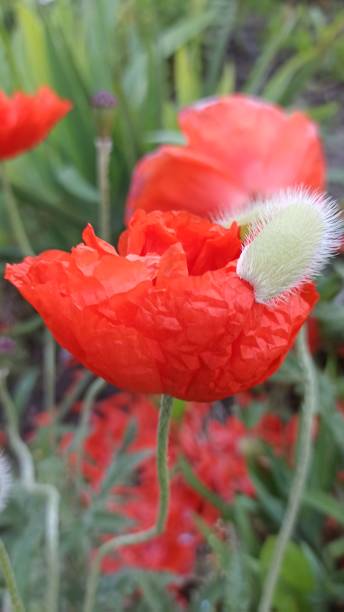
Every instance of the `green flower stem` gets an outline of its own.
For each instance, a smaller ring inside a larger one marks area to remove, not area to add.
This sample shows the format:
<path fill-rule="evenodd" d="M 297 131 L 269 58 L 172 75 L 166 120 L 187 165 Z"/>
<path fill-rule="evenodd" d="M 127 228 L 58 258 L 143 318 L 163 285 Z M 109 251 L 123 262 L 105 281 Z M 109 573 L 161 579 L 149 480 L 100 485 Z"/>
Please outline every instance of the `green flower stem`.
<path fill-rule="evenodd" d="M 94 403 L 98 395 L 106 385 L 106 382 L 101 378 L 97 378 L 91 384 L 85 396 L 82 406 L 79 426 L 75 436 L 76 458 L 76 477 L 78 485 L 78 489 L 80 492 L 82 481 L 82 464 L 84 453 L 84 442 L 88 432 L 91 415 Z"/>
<path fill-rule="evenodd" d="M 3 575 L 7 590 L 9 594 L 13 612 L 25 612 L 24 606 L 20 597 L 15 578 L 11 564 L 10 560 L 5 547 L 1 539 L 0 541 L 0 569 Z"/>
<path fill-rule="evenodd" d="M 298 454 L 295 469 L 295 475 L 291 488 L 285 516 L 276 543 L 273 555 L 263 588 L 261 600 L 259 605 L 258 612 L 270 612 L 272 608 L 274 595 L 287 546 L 292 536 L 306 483 L 311 461 L 312 439 L 312 427 L 317 405 L 317 387 L 315 371 L 307 343 L 305 327 L 300 332 L 297 342 L 297 349 L 299 362 L 304 374 L 305 395 L 302 410 L 302 415 L 298 443 Z"/>
<path fill-rule="evenodd" d="M 112 140 L 109 138 L 97 138 L 95 142 L 97 161 L 97 169 L 98 185 L 100 197 L 99 218 L 98 230 L 101 237 L 105 240 L 109 242 L 111 225 L 110 206 L 109 166 L 112 147 Z"/>
<path fill-rule="evenodd" d="M 0 371 L 0 399 L 4 409 L 7 425 L 7 429 L 10 445 L 18 461 L 20 479 L 22 487 L 31 495 L 43 496 L 46 502 L 45 527 L 46 549 L 48 575 L 46 597 L 46 609 L 50 612 L 57 612 L 58 608 L 59 576 L 59 554 L 58 550 L 59 540 L 59 495 L 56 489 L 52 485 L 35 482 L 34 465 L 29 449 L 22 440 L 18 432 L 18 425 L 16 415 L 16 408 L 10 395 L 7 388 L 6 381 L 7 371 Z"/>
<path fill-rule="evenodd" d="M 28 237 L 18 208 L 16 200 L 13 194 L 4 163 L 0 164 L 0 173 L 5 205 L 11 226 L 16 241 L 21 250 L 23 256 L 34 255 L 34 253 Z"/>
<path fill-rule="evenodd" d="M 49 429 L 50 435 L 50 443 L 53 451 L 56 446 L 56 428 L 55 405 L 55 394 L 56 372 L 56 344 L 47 327 L 44 331 L 44 341 L 43 354 L 44 374 L 43 378 L 44 384 L 44 407 L 50 416 L 50 425 Z"/>
<path fill-rule="evenodd" d="M 147 541 L 159 535 L 163 532 L 167 520 L 169 501 L 169 480 L 168 457 L 168 437 L 172 408 L 173 398 L 166 395 L 162 395 L 161 399 L 159 420 L 157 438 L 157 471 L 160 495 L 156 523 L 150 529 L 114 537 L 100 546 L 92 564 L 90 574 L 87 583 L 87 588 L 84 608 L 84 612 L 93 612 L 94 610 L 97 586 L 101 563 L 105 555 L 124 546 L 139 544 Z"/>

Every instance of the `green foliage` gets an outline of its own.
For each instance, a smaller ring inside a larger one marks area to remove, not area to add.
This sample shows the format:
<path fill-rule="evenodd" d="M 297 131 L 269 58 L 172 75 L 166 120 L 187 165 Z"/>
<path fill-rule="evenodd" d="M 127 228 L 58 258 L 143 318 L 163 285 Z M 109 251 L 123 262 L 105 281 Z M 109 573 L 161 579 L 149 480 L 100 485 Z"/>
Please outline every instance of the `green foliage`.
<path fill-rule="evenodd" d="M 96 186 L 93 118 L 89 103 L 90 96 L 100 89 L 108 89 L 118 97 L 118 106 L 113 135 L 114 147 L 111 162 L 112 225 L 114 236 L 121 230 L 123 206 L 131 172 L 137 159 L 151 147 L 161 142 L 175 141 L 176 115 L 178 108 L 203 96 L 230 92 L 238 88 L 283 104 L 308 104 L 304 96 L 327 70 L 336 71 L 343 44 L 344 11 L 339 11 L 331 20 L 322 11 L 273 3 L 274 11 L 261 5 L 255 19 L 251 16 L 250 2 L 197 0 L 187 3 L 167 3 L 148 0 L 99 0 L 96 4 L 90 0 L 56 0 L 50 3 L 23 0 L 3 3 L 0 9 L 0 81 L 7 92 L 22 88 L 30 91 L 45 83 L 55 88 L 60 95 L 72 100 L 74 109 L 53 132 L 47 142 L 33 152 L 20 157 L 9 164 L 11 180 L 30 235 L 37 250 L 49 247 L 67 247 L 79 240 L 81 229 L 89 221 L 96 224 L 98 195 Z M 0 244 L 6 257 L 14 256 L 11 234 L 5 229 L 7 221 L 5 215 Z M 332 105 L 318 104 L 315 111 L 318 117 L 333 117 L 338 109 L 335 98 Z M 259 35 L 255 33 L 256 22 L 259 26 Z"/>

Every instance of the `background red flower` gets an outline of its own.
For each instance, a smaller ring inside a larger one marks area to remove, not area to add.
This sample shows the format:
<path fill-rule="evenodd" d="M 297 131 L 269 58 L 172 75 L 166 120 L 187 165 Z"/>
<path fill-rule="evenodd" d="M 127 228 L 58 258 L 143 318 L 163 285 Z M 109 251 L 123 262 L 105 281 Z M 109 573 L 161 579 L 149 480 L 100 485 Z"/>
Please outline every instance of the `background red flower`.
<path fill-rule="evenodd" d="M 16 156 L 32 148 L 44 140 L 54 125 L 68 113 L 72 107 L 71 101 L 59 98 L 48 86 L 40 88 L 35 94 L 26 94 L 22 92 L 17 92 L 10 97 L 6 96 L 4 92 L 0 91 L 0 160 L 5 160 Z"/>
<path fill-rule="evenodd" d="M 126 219 L 129 220 L 134 210 L 142 208 L 148 211 L 155 210 L 183 209 L 207 217 L 213 217 L 224 212 L 230 213 L 237 210 L 253 198 L 268 195 L 282 188 L 301 185 L 323 190 L 325 181 L 325 161 L 316 125 L 302 112 L 287 113 L 275 105 L 242 95 L 233 95 L 201 101 L 178 114 L 180 128 L 186 139 L 186 146 L 164 146 L 141 160 L 136 167 L 126 207 Z"/>

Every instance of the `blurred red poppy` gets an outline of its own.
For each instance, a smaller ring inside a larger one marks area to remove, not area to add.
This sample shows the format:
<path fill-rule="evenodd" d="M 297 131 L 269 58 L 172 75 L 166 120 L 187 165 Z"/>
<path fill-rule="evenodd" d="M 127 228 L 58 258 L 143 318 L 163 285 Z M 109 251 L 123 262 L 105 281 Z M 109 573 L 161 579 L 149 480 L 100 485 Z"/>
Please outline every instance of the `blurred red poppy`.
<path fill-rule="evenodd" d="M 241 249 L 238 227 L 235 223 L 227 229 L 185 212 L 155 212 L 148 214 L 139 210 L 119 242 L 120 255 L 107 243 L 96 237 L 90 225 L 83 233 L 84 242 L 69 252 L 47 251 L 36 257 L 27 257 L 22 263 L 6 267 L 6 277 L 39 312 L 58 342 L 87 367 L 116 386 L 133 391 L 168 394 L 182 399 L 208 401 L 222 398 L 260 383 L 275 371 L 292 345 L 296 335 L 318 298 L 313 284 L 308 283 L 273 308 L 255 301 L 253 288 L 236 274 L 236 261 Z"/>
<path fill-rule="evenodd" d="M 144 157 L 138 164 L 134 173 L 126 208 L 126 219 L 129 220 L 134 210 L 141 208 L 147 211 L 156 210 L 187 210 L 199 215 L 213 218 L 219 214 L 235 212 L 255 197 L 268 195 L 282 188 L 301 185 L 323 190 L 325 181 L 325 161 L 316 126 L 306 115 L 300 112 L 287 113 L 274 105 L 242 95 L 233 95 L 201 101 L 178 114 L 180 128 L 186 139 L 186 146 L 162 146 L 155 152 Z"/>
<path fill-rule="evenodd" d="M 187 484 L 180 473 L 175 470 L 180 454 L 186 457 L 198 479 L 227 503 L 231 503 L 237 493 L 255 497 L 255 489 L 250 477 L 247 461 L 247 446 L 261 439 L 279 455 L 291 462 L 297 437 L 298 420 L 295 415 L 286 423 L 277 415 L 265 413 L 254 427 L 249 428 L 238 418 L 229 414 L 222 404 L 217 405 L 192 403 L 187 406 L 182 422 L 173 422 L 169 443 L 169 461 L 172 476 L 170 506 L 166 531 L 162 535 L 138 546 L 122 548 L 104 559 L 102 569 L 104 573 L 111 573 L 125 567 L 139 567 L 144 569 L 169 571 L 186 577 L 194 571 L 198 548 L 204 540 L 197 527 L 196 515 L 214 528 L 219 515 L 218 510 Z M 155 441 L 158 416 L 157 406 L 144 395 L 121 392 L 97 402 L 91 421 L 90 431 L 85 442 L 82 470 L 87 483 L 81 497 L 88 506 L 93 495 L 98 493 L 108 475 L 110 464 L 116 465 L 117 454 L 123 452 L 123 440 L 130 424 L 136 423 L 136 433 L 126 446 L 125 451 L 129 463 L 133 454 L 138 452 L 143 454 L 125 483 L 115 485 L 108 494 L 106 506 L 108 512 L 122 516 L 131 521 L 128 529 L 133 531 L 147 528 L 154 524 L 159 493 L 156 475 L 155 454 Z M 72 468 L 75 464 L 76 455 L 72 445 L 73 435 L 70 431 L 63 439 L 61 449 L 67 455 Z M 255 457 L 263 456 L 263 447 L 255 444 Z M 316 437 L 316 427 L 312 435 Z"/>
<path fill-rule="evenodd" d="M 254 494 L 255 490 L 249 475 L 246 459 L 241 448 L 242 441 L 250 436 L 250 432 L 238 418 L 231 415 L 226 417 L 222 423 L 211 414 L 211 405 L 202 404 L 198 406 L 194 404 L 189 406 L 178 433 L 178 448 L 188 460 L 198 478 L 211 490 L 230 503 L 238 492 L 251 496 Z"/>
<path fill-rule="evenodd" d="M 137 434 L 128 446 L 126 452 L 129 458 L 133 453 L 146 452 L 147 456 L 142 457 L 127 484 L 117 485 L 112 488 L 107 504 L 107 510 L 120 515 L 131 521 L 131 531 L 149 528 L 155 521 L 159 492 L 156 474 L 155 458 L 158 409 L 151 401 L 142 395 L 119 393 L 97 403 L 97 411 L 92 415 L 91 430 L 85 442 L 85 453 L 82 469 L 86 480 L 91 486 L 91 490 L 96 491 L 100 488 L 114 457 L 120 450 L 123 444 L 123 439 L 130 424 L 134 422 L 137 428 Z M 191 573 L 194 568 L 198 545 L 202 542 L 202 537 L 196 526 L 193 514 L 198 513 L 206 520 L 215 520 L 219 513 L 183 482 L 180 476 L 174 475 L 171 482 L 171 492 L 167 526 L 163 534 L 146 543 L 132 547 L 124 547 L 104 559 L 102 568 L 105 573 L 111 573 L 122 567 L 140 567 L 145 569 L 169 571 L 183 576 Z M 69 433 L 64 439 L 62 445 L 63 450 L 67 453 L 74 436 Z M 170 443 L 170 463 L 173 464 L 174 447 L 179 442 L 174 438 Z M 75 453 L 71 450 L 68 455 L 72 467 L 75 462 Z M 90 493 L 86 491 L 85 499 L 90 498 Z"/>
<path fill-rule="evenodd" d="M 10 97 L 0 90 L 0 114 L 1 118 L 0 133 L 0 160 L 5 160 L 16 156 L 32 148 L 44 140 L 55 124 L 71 110 L 72 106 L 70 101 L 59 98 L 48 86 L 41 88 L 33 95 L 17 92 Z"/>

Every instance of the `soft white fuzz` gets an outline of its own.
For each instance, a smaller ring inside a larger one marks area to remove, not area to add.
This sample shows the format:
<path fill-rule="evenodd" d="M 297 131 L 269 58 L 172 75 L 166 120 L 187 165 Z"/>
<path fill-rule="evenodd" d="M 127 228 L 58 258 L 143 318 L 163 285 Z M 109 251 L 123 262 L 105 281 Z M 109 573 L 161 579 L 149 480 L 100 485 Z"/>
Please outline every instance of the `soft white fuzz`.
<path fill-rule="evenodd" d="M 271 198 L 257 203 L 249 212 L 248 219 L 239 219 L 239 223 L 249 224 L 249 231 L 241 254 L 237 264 L 237 272 L 240 277 L 254 286 L 256 302 L 265 303 L 284 298 L 301 284 L 319 274 L 329 259 L 339 248 L 343 232 L 343 225 L 337 205 L 328 197 L 300 188 L 280 192 Z"/>
<path fill-rule="evenodd" d="M 12 484 L 12 474 L 10 464 L 8 460 L 4 454 L 0 450 L 0 512 L 2 512 L 6 506 L 9 497 L 10 491 Z"/>

